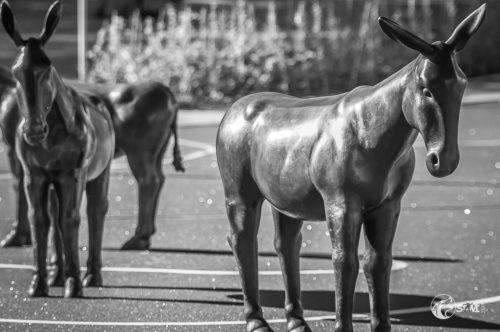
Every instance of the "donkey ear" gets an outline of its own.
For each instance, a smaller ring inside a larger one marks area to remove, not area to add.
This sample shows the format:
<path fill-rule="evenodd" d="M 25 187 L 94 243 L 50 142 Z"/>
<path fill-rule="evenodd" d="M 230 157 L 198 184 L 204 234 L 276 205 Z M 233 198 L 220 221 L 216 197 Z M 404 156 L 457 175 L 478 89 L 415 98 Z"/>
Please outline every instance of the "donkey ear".
<path fill-rule="evenodd" d="M 56 28 L 60 19 L 62 8 L 60 1 L 55 1 L 48 10 L 45 19 L 44 27 L 42 32 L 40 36 L 40 41 L 42 45 L 45 45 L 46 43 L 52 35 Z"/>
<path fill-rule="evenodd" d="M 20 47 L 21 46 L 25 45 L 25 42 L 21 36 L 17 28 L 17 24 L 10 6 L 8 2 L 5 0 L 1 2 L 0 14 L 2 21 L 5 30 L 14 42 L 16 46 Z"/>
<path fill-rule="evenodd" d="M 469 39 L 478 29 L 482 23 L 485 16 L 486 2 L 473 12 L 459 24 L 445 43 L 453 48 L 457 52 L 463 49 Z"/>
<path fill-rule="evenodd" d="M 435 53 L 435 47 L 431 44 L 422 39 L 398 25 L 397 23 L 387 18 L 383 17 L 379 17 L 378 22 L 382 29 L 391 39 L 404 45 L 419 52 L 423 55 L 429 58 Z"/>

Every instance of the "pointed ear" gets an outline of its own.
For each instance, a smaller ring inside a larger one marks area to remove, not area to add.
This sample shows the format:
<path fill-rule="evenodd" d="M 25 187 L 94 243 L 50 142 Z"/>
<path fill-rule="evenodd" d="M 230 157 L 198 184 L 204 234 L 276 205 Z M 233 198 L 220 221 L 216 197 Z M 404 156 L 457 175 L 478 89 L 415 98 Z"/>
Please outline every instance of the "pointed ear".
<path fill-rule="evenodd" d="M 0 10 L 0 14 L 4 28 L 7 33 L 18 47 L 25 45 L 25 40 L 21 36 L 17 28 L 17 24 L 14 17 L 13 13 L 9 4 L 6 0 L 1 2 Z"/>
<path fill-rule="evenodd" d="M 486 2 L 473 12 L 459 24 L 445 43 L 453 48 L 457 52 L 463 49 L 469 39 L 478 29 L 482 23 L 485 16 Z"/>
<path fill-rule="evenodd" d="M 52 35 L 56 28 L 58 24 L 61 14 L 62 10 L 62 6 L 60 1 L 55 1 L 48 10 L 45 19 L 44 27 L 42 32 L 40 36 L 40 41 L 42 45 L 45 45 L 46 43 Z"/>
<path fill-rule="evenodd" d="M 379 17 L 378 22 L 384 32 L 393 40 L 406 46 L 419 52 L 423 55 L 429 58 L 435 53 L 435 47 L 431 44 L 422 39 L 398 25 L 397 23 L 387 18 L 383 17 Z"/>

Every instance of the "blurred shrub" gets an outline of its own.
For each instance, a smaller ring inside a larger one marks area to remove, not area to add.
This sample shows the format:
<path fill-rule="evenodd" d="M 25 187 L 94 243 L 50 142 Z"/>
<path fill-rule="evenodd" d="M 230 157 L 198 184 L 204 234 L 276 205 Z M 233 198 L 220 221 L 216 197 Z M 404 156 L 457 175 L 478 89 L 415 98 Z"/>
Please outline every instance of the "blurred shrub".
<path fill-rule="evenodd" d="M 97 41 L 89 55 L 90 69 L 87 78 L 93 82 L 132 82 L 142 80 L 159 80 L 170 86 L 182 102 L 192 103 L 221 102 L 226 103 L 246 94 L 259 91 L 278 91 L 302 96 L 332 93 L 349 89 L 360 84 L 373 84 L 406 64 L 416 53 L 394 43 L 380 31 L 376 22 L 379 15 L 390 16 L 428 40 L 433 40 L 436 31 L 433 27 L 433 15 L 441 9 L 445 15 L 446 23 L 442 19 L 435 25 L 448 27 L 448 33 L 454 27 L 457 13 L 455 0 L 440 1 L 422 0 L 416 5 L 416 0 L 399 0 L 397 5 L 390 1 L 375 0 L 357 1 L 299 1 L 294 8 L 292 27 L 283 28 L 278 22 L 283 20 L 282 12 L 273 1 L 269 1 L 263 15 L 255 15 L 256 9 L 252 2 L 237 0 L 234 6 L 187 6 L 180 11 L 169 5 L 161 11 L 157 19 L 147 18 L 143 21 L 138 11 L 129 20 L 113 14 L 98 32 Z M 349 24 L 339 24 L 349 19 Z"/>

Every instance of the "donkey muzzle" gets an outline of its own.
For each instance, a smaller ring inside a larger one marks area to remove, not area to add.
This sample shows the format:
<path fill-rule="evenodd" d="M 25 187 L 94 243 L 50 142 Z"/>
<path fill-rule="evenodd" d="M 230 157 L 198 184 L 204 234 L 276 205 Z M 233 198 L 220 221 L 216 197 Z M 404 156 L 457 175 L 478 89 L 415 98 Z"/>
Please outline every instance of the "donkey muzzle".
<path fill-rule="evenodd" d="M 49 133 L 49 128 L 48 126 L 45 122 L 43 125 L 27 126 L 24 127 L 24 137 L 27 143 L 31 145 L 34 145 L 42 143 L 46 140 Z"/>
<path fill-rule="evenodd" d="M 433 176 L 438 177 L 443 177 L 451 174 L 457 168 L 459 161 L 459 155 L 458 150 L 454 151 L 434 150 L 430 150 L 426 156 L 426 165 L 428 170 Z"/>

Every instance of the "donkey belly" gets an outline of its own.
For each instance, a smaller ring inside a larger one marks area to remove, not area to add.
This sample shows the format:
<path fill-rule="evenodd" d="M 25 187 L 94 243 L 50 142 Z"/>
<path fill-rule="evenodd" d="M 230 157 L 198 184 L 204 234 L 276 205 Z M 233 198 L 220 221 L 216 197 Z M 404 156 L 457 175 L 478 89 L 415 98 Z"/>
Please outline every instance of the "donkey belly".
<path fill-rule="evenodd" d="M 300 128 L 266 131 L 261 131 L 257 128 L 254 134 L 254 140 L 250 152 L 250 156 L 252 168 L 252 174 L 256 183 L 264 197 L 277 209 L 285 214 L 298 219 L 309 220 L 325 220 L 323 199 L 311 181 L 309 173 L 311 151 L 314 145 L 315 136 Z"/>

